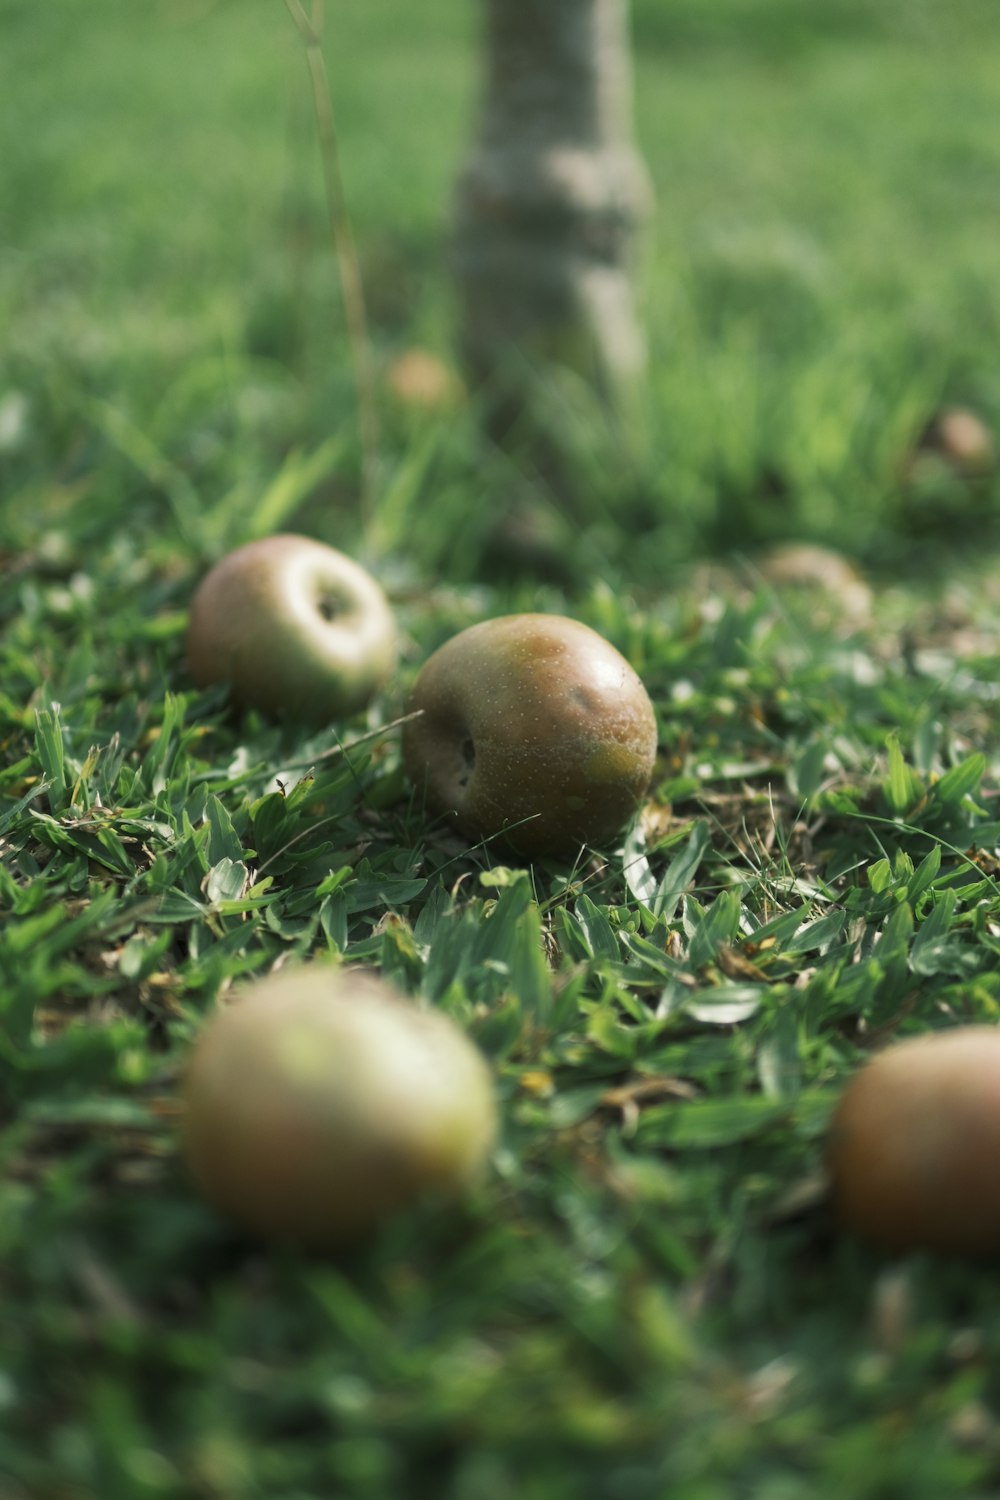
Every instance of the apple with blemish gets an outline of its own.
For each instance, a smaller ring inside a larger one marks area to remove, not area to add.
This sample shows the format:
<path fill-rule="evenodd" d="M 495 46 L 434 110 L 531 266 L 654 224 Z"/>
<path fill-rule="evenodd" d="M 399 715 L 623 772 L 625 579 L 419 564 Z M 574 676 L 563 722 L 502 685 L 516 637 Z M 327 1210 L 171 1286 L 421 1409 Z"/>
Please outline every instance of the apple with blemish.
<path fill-rule="evenodd" d="M 393 616 L 381 587 L 361 565 L 335 549 L 302 535 L 281 534 L 254 541 L 224 556 L 205 576 L 192 599 L 187 636 L 187 654 L 190 671 L 198 687 L 227 682 L 234 704 L 270 715 L 318 725 L 362 709 L 386 682 L 396 663 L 396 631 Z"/>
<path fill-rule="evenodd" d="M 641 680 L 625 658 L 604 638 L 582 623 L 561 616 L 529 613 L 495 618 L 470 627 L 446 642 L 426 661 L 409 698 L 407 713 L 418 715 L 404 726 L 403 753 L 406 772 L 431 810 L 449 815 L 460 832 L 472 841 L 497 838 L 517 852 L 528 857 L 576 853 L 583 844 L 603 845 L 619 837 L 649 787 L 658 740 L 654 711 Z"/>
<path fill-rule="evenodd" d="M 191 1172 L 206 1199 L 239 1226 L 265 1238 L 325 1250 L 369 1233 L 394 1214 L 419 1201 L 452 1197 L 475 1181 L 489 1155 L 496 1132 L 496 1109 L 491 1071 L 475 1046 L 448 1015 L 409 1001 L 372 972 L 293 964 L 251 985 L 205 1024 L 189 1060 L 185 1083 L 184 1145 Z"/>

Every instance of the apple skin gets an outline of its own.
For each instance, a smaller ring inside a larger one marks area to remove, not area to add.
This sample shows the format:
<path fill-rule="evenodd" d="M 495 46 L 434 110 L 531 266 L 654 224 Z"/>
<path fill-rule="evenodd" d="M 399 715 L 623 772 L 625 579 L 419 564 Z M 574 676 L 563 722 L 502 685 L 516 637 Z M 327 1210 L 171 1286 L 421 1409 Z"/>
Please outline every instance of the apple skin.
<path fill-rule="evenodd" d="M 844 1092 L 832 1119 L 827 1154 L 835 1213 L 840 1222 L 873 1243 L 893 1251 L 924 1249 L 972 1257 L 996 1255 L 1000 1244 L 1000 1027 L 974 1025 L 908 1039 L 885 1049 L 862 1068 Z"/>
<path fill-rule="evenodd" d="M 412 1003 L 373 973 L 314 964 L 289 966 L 249 986 L 205 1025 L 190 1056 L 185 1081 L 184 1145 L 189 1168 L 204 1197 L 229 1218 L 257 1236 L 314 1249 L 331 1249 L 373 1231 L 387 1218 L 423 1197 L 454 1195 L 478 1176 L 496 1137 L 496 1110 L 491 1072 L 476 1048 L 449 1016 Z"/>
<path fill-rule="evenodd" d="M 199 688 L 227 681 L 236 706 L 257 708 L 269 716 L 320 724 L 363 708 L 390 676 L 396 661 L 396 630 L 391 610 L 379 585 L 361 565 L 335 549 L 304 536 L 280 534 L 252 542 L 224 556 L 202 580 L 191 602 L 186 652 L 191 673 Z"/>
<path fill-rule="evenodd" d="M 521 614 L 500 617 L 472 626 L 449 640 L 427 660 L 412 690 L 406 711 L 422 715 L 403 727 L 404 769 L 433 811 L 453 814 L 458 829 L 471 840 L 496 837 L 527 857 L 572 853 L 585 843 L 602 844 L 620 834 L 647 790 L 655 761 L 657 733 L 654 711 L 642 682 L 619 651 L 584 624 L 558 615 Z"/>

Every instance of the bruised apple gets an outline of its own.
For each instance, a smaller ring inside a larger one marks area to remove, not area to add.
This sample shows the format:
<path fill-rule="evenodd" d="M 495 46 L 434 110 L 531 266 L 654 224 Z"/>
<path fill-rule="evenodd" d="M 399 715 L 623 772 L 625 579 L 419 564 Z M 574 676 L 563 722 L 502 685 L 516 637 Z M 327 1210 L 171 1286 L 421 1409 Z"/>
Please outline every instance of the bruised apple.
<path fill-rule="evenodd" d="M 406 772 L 434 811 L 452 815 L 459 831 L 471 840 L 496 837 L 526 857 L 571 853 L 586 843 L 601 844 L 617 836 L 634 813 L 648 786 L 655 761 L 657 735 L 654 711 L 642 682 L 622 655 L 600 635 L 581 623 L 557 615 L 519 614 L 489 620 L 468 628 L 445 643 L 423 666 L 409 699 L 408 712 L 419 715 L 404 726 L 403 754 Z"/>
<path fill-rule="evenodd" d="M 362 708 L 389 677 L 396 662 L 396 634 L 393 616 L 380 586 L 362 566 L 335 549 L 304 536 L 280 534 L 249 543 L 224 556 L 202 580 L 191 603 L 186 650 L 191 674 L 200 688 L 225 681 L 237 706 L 258 708 L 268 715 L 319 724 Z"/>
<path fill-rule="evenodd" d="M 902 1041 L 874 1057 L 848 1084 L 832 1119 L 827 1158 L 832 1181 L 834 1209 L 841 1223 L 878 1245 L 900 1251 L 919 1248 L 980 1257 L 1000 1252 L 1000 1028 L 982 1025 L 961 1027 Z"/>
<path fill-rule="evenodd" d="M 260 1236 L 316 1249 L 331 1248 L 369 1232 L 389 1216 L 425 1196 L 452 1195 L 477 1176 L 494 1142 L 496 1119 L 492 1079 L 484 1059 L 458 1026 L 442 1013 L 417 1006 L 372 973 L 313 965 L 291 966 L 252 985 L 207 1023 L 194 1047 L 186 1074 L 185 1148 L 193 1177 L 208 1201 L 242 1227 Z"/>

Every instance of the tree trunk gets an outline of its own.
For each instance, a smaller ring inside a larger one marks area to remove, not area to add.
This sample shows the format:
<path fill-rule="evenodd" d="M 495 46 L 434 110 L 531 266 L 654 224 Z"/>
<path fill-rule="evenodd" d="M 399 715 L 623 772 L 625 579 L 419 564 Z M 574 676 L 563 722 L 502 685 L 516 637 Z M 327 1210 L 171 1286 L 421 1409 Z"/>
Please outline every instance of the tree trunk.
<path fill-rule="evenodd" d="M 646 351 L 634 310 L 632 280 L 636 233 L 650 200 L 646 174 L 631 139 L 631 80 L 627 34 L 628 0 L 485 0 L 487 64 L 478 135 L 456 185 L 454 271 L 458 289 L 460 350 L 471 381 L 523 404 L 536 380 L 559 366 L 570 367 L 611 399 L 642 370 Z"/>

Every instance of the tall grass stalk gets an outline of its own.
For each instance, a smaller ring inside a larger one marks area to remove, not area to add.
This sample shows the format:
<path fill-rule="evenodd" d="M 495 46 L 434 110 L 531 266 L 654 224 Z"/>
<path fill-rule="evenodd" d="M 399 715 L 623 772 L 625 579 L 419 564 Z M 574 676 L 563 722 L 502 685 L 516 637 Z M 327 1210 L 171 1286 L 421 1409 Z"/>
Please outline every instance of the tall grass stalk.
<path fill-rule="evenodd" d="M 310 17 L 299 0 L 284 0 L 305 46 L 320 148 L 328 219 L 340 278 L 347 327 L 358 392 L 359 427 L 362 453 L 362 511 L 366 533 L 374 514 L 378 460 L 378 416 L 373 361 L 368 331 L 363 286 L 350 217 L 347 209 L 329 81 L 322 48 L 324 12 L 322 0 L 314 0 Z"/>

